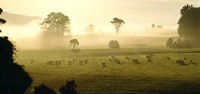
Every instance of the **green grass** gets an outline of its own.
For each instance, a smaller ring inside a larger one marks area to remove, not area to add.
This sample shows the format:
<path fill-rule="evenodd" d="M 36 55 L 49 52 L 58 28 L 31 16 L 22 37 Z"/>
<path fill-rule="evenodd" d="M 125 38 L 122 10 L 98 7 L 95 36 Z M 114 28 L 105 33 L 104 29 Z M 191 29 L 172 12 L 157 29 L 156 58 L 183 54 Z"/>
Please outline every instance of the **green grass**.
<path fill-rule="evenodd" d="M 130 48 L 128 49 L 83 49 L 78 53 L 74 53 L 69 50 L 21 50 L 17 55 L 16 62 L 20 64 L 25 65 L 25 68 L 34 79 L 33 86 L 43 83 L 56 90 L 68 80 L 74 79 L 78 85 L 78 91 L 82 94 L 147 94 L 148 91 L 151 94 L 177 94 L 177 92 L 192 92 L 196 91 L 200 92 L 199 89 L 193 88 L 189 88 L 200 84 L 200 52 L 199 54 L 200 49 L 178 49 L 156 48 L 136 48 L 132 49 Z M 51 60 L 66 60 L 60 65 L 50 65 L 46 62 Z M 110 56 L 116 56 L 123 64 L 118 64 L 110 62 L 109 61 Z M 148 62 L 145 56 L 146 52 L 150 52 L 154 54 L 152 63 Z M 184 57 L 188 58 L 185 61 L 188 66 L 183 66 L 175 63 L 177 59 L 183 59 Z M 133 59 L 138 59 L 141 64 L 135 64 L 131 61 L 124 59 L 125 55 Z M 88 64 L 80 65 L 78 61 L 82 60 L 86 58 L 89 62 Z M 67 62 L 73 59 L 77 60 L 74 64 L 70 65 Z M 189 63 L 189 59 L 191 59 L 198 65 L 191 64 Z M 106 67 L 102 67 L 102 62 L 106 62 Z M 166 59 L 166 55 L 171 58 L 170 60 Z M 31 61 L 35 61 L 32 64 Z"/>

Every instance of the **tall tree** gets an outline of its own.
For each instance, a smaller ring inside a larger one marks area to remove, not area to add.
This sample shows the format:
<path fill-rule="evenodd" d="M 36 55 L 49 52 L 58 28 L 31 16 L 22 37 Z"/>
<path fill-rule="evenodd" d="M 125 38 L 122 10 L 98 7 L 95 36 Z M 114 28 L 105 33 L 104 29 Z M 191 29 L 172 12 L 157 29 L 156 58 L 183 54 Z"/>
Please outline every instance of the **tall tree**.
<path fill-rule="evenodd" d="M 0 19 L 0 23 L 5 24 L 6 22 L 7 21 L 1 18 Z M 0 16 L 3 11 L 2 8 L 0 8 Z M 1 33 L 1 29 L 0 31 Z"/>
<path fill-rule="evenodd" d="M 200 47 L 200 41 L 198 40 L 200 36 L 200 7 L 193 7 L 193 5 L 185 5 L 181 10 L 181 16 L 178 22 L 179 26 L 178 29 L 178 33 L 180 37 L 186 39 L 186 40 L 190 40 L 194 46 L 199 47 Z"/>
<path fill-rule="evenodd" d="M 40 23 L 42 31 L 41 29 L 41 37 L 43 38 L 42 42 L 42 46 L 45 47 L 51 48 L 54 47 L 52 48 L 62 47 L 66 44 L 65 43 L 64 33 L 68 33 L 70 35 L 71 33 L 70 28 L 69 24 L 70 26 L 70 21 L 69 17 L 65 15 L 60 12 L 56 13 L 55 12 L 51 12 L 51 13 L 47 15 L 47 19 L 46 17 L 42 23 Z"/>
<path fill-rule="evenodd" d="M 42 28 L 44 35 L 45 36 L 53 36 L 58 37 L 63 36 L 65 32 L 69 34 L 71 33 L 70 30 L 70 26 L 69 28 L 70 22 L 70 21 L 69 17 L 65 15 L 60 12 L 56 13 L 55 12 L 51 12 L 51 13 L 47 15 L 47 19 L 46 17 L 43 22 L 40 24 Z"/>
<path fill-rule="evenodd" d="M 116 31 L 116 34 L 118 34 L 120 28 L 125 22 L 123 20 L 116 17 L 112 19 L 111 23 L 113 24 Z"/>

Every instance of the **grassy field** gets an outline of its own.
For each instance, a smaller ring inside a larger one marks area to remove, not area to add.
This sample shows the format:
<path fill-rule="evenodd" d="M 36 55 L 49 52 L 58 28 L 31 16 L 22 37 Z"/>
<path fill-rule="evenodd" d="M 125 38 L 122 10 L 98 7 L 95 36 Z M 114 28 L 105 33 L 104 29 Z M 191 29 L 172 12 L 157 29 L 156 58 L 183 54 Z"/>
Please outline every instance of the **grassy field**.
<path fill-rule="evenodd" d="M 33 86 L 35 86 L 43 83 L 52 88 L 56 90 L 65 83 L 66 80 L 74 79 L 78 85 L 77 90 L 82 94 L 200 94 L 200 49 L 178 49 L 156 48 L 136 48 L 130 49 L 83 49 L 78 53 L 74 53 L 69 50 L 20 50 L 17 55 L 16 62 L 25 66 L 26 72 L 27 70 L 33 79 L 34 79 Z M 148 62 L 146 58 L 146 53 L 153 53 L 152 62 Z M 181 65 L 176 63 L 176 60 L 185 58 L 187 59 L 183 61 L 188 65 Z M 54 65 L 48 64 L 48 61 L 62 61 L 61 64 Z M 118 64 L 115 62 L 110 61 L 112 55 L 118 59 L 121 64 Z M 82 60 L 88 60 L 88 64 L 81 64 L 78 62 Z M 139 65 L 132 61 L 132 59 L 138 59 Z M 103 67 L 102 62 L 106 63 L 106 67 Z M 124 58 L 129 56 L 130 60 Z M 72 63 L 68 63 L 73 60 L 75 61 Z M 170 59 L 165 58 L 170 56 Z M 192 60 L 192 63 L 189 61 Z"/>

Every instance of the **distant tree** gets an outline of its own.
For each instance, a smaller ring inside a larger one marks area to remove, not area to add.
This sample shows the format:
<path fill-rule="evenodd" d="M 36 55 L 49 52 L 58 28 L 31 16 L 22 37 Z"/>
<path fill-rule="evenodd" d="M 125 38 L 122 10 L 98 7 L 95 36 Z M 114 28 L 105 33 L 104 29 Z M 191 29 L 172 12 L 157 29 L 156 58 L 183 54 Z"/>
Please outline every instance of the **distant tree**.
<path fill-rule="evenodd" d="M 51 12 L 51 13 L 47 15 L 47 19 L 46 17 L 42 23 L 40 23 L 41 27 L 41 33 L 40 31 L 41 35 L 40 33 L 43 42 L 43 46 L 52 47 L 57 47 L 61 46 L 62 47 L 65 43 L 65 39 L 64 34 L 67 33 L 70 35 L 71 33 L 70 28 L 69 24 L 70 26 L 70 21 L 69 17 L 65 15 L 60 12 L 56 13 L 55 12 Z"/>
<path fill-rule="evenodd" d="M 24 70 L 22 65 L 18 65 L 17 63 L 14 63 L 14 54 L 16 51 L 16 49 L 14 45 L 11 41 L 8 40 L 8 37 L 0 37 L 0 70 L 0 76 L 1 74 L 0 81 L 0 94 L 24 94 L 27 89 L 31 86 L 32 80 L 32 79 L 25 70 Z"/>
<path fill-rule="evenodd" d="M 73 39 L 71 40 L 70 41 L 70 46 L 71 44 L 74 50 L 79 44 L 78 40 L 77 39 Z"/>
<path fill-rule="evenodd" d="M 154 28 L 157 26 L 154 24 L 153 23 L 151 27 Z"/>
<path fill-rule="evenodd" d="M 120 48 L 119 42 L 116 40 L 112 40 L 110 41 L 108 46 L 111 48 Z"/>
<path fill-rule="evenodd" d="M 161 25 L 157 25 L 158 30 L 159 29 L 162 29 L 164 27 Z"/>
<path fill-rule="evenodd" d="M 168 38 L 167 43 L 166 41 L 166 45 L 168 48 L 172 48 L 173 42 L 173 38 Z"/>
<path fill-rule="evenodd" d="M 200 7 L 193 7 L 193 5 L 185 5 L 181 10 L 181 16 L 178 22 L 179 26 L 178 29 L 178 33 L 180 37 L 185 39 L 191 41 L 192 44 L 196 47 L 200 47 L 200 43 L 199 39 L 200 35 L 200 25 L 199 27 L 200 23 Z"/>
<path fill-rule="evenodd" d="M 60 93 L 63 94 L 78 94 L 78 93 L 76 89 L 77 85 L 76 85 L 74 80 L 70 80 L 72 81 L 66 81 L 66 84 L 63 86 L 59 88 Z"/>
<path fill-rule="evenodd" d="M 48 87 L 43 84 L 37 87 L 35 87 L 35 89 L 34 94 L 56 94 L 56 92 L 52 89 Z"/>
<path fill-rule="evenodd" d="M 85 33 L 94 33 L 94 28 L 96 27 L 92 24 L 90 24 L 90 25 L 85 27 Z"/>
<path fill-rule="evenodd" d="M 111 23 L 113 24 L 116 31 L 116 34 L 118 34 L 120 28 L 125 22 L 121 19 L 115 17 L 115 18 L 112 19 Z"/>
<path fill-rule="evenodd" d="M 44 32 L 44 36 L 53 36 L 58 37 L 63 36 L 65 32 L 70 33 L 68 34 L 72 33 L 70 31 L 70 26 L 69 28 L 70 22 L 70 21 L 69 17 L 65 15 L 60 12 L 56 13 L 55 12 L 51 12 L 51 13 L 47 15 L 47 19 L 46 17 L 45 20 L 40 24 L 42 28 L 43 31 L 41 32 Z"/>
<path fill-rule="evenodd" d="M 1 18 L 0 17 L 0 22 L 1 24 L 5 24 L 6 22 L 6 20 L 5 20 Z M 2 8 L 0 8 L 0 16 L 3 11 Z M 1 29 L 0 32 L 2 32 Z"/>

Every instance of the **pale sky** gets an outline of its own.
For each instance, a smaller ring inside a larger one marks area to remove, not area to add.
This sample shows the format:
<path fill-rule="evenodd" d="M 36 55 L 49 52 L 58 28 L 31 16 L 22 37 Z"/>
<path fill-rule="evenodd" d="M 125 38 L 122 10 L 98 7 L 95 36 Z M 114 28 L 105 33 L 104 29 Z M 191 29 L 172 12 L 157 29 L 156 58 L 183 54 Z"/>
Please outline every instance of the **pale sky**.
<path fill-rule="evenodd" d="M 122 19 L 126 22 L 125 23 L 121 30 L 124 32 L 128 32 L 137 30 L 141 30 L 151 26 L 152 22 L 153 23 L 157 25 L 163 25 L 164 28 L 170 28 L 175 29 L 178 27 L 177 22 L 180 16 L 180 10 L 184 5 L 188 4 L 192 4 L 195 6 L 199 6 L 200 4 L 200 0 L 0 0 L 0 7 L 5 11 L 18 14 L 22 14 L 30 16 L 39 16 L 43 18 L 45 18 L 47 14 L 53 11 L 57 12 L 61 12 L 68 16 L 70 16 L 69 17 L 71 21 L 71 26 L 72 32 L 79 33 L 83 33 L 86 26 L 90 24 L 94 24 L 96 27 L 96 31 L 102 30 L 103 31 L 108 32 L 113 31 L 114 33 L 114 28 L 110 22 L 114 16 Z M 34 32 L 38 32 L 39 30 L 39 26 L 33 26 L 35 27 Z M 33 34 L 29 31 L 25 31 L 29 34 Z"/>

